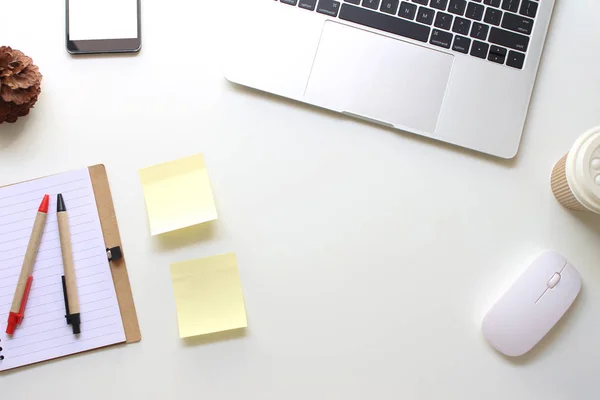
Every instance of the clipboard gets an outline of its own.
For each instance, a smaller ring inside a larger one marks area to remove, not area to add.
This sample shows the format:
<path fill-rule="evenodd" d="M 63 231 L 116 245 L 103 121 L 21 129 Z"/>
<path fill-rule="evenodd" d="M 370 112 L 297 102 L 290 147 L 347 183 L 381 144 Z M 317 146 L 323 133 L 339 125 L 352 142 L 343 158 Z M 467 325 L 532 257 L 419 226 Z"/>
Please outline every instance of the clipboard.
<path fill-rule="evenodd" d="M 110 268 L 113 283 L 118 303 L 125 336 L 125 341 L 106 346 L 107 347 L 138 342 L 141 340 L 141 333 L 129 279 L 125 257 L 123 255 L 120 235 L 105 165 L 99 164 L 87 168 L 89 173 L 104 242 L 109 260 L 108 264 Z M 4 371 L 0 373 L 42 363 L 47 361 L 40 361 Z M 101 347 L 75 354 L 79 354 L 97 350 Z M 65 358 L 74 354 L 70 354 L 57 358 Z M 113 258 L 111 259 L 109 250 L 112 250 Z"/>

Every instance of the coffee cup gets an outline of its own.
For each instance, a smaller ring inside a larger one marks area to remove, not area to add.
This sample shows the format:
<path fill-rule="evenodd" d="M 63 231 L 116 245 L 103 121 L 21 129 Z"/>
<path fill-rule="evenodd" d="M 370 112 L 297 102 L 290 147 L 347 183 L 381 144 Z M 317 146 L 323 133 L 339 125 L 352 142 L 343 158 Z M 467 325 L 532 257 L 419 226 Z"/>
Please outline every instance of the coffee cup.
<path fill-rule="evenodd" d="M 579 137 L 569 151 L 555 164 L 551 177 L 551 187 L 555 197 L 566 208 L 577 211 L 586 211 L 600 214 L 600 126 L 588 131 Z"/>

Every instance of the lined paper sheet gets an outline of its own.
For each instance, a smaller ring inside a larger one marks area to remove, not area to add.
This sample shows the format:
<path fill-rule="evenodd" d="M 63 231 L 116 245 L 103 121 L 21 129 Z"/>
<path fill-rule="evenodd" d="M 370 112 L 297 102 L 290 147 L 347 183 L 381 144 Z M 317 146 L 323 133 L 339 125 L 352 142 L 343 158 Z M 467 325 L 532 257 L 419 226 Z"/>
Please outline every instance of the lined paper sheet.
<path fill-rule="evenodd" d="M 125 335 L 116 294 L 105 250 L 105 246 L 89 171 L 82 169 L 7 187 L 0 189 L 0 341 L 1 371 L 118 343 L 125 342 Z M 51 200 L 47 221 L 33 272 L 33 281 L 23 323 L 19 326 L 12 337 L 5 333 L 8 316 L 29 239 L 39 204 L 44 194 L 50 194 Z M 63 194 L 69 216 L 69 220 L 81 310 L 81 335 L 73 335 L 71 326 L 66 324 L 61 278 L 63 271 L 62 259 L 56 213 L 56 196 L 59 192 Z"/>

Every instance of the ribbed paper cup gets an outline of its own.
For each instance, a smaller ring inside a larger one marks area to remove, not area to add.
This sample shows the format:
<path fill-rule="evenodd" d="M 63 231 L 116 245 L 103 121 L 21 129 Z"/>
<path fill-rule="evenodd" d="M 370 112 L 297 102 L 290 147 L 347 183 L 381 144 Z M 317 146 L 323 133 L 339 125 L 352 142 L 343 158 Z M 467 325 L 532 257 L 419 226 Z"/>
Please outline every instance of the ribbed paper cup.
<path fill-rule="evenodd" d="M 555 197 L 561 205 L 572 210 L 579 211 L 588 211 L 575 197 L 569 186 L 566 176 L 565 166 L 568 155 L 567 152 L 556 164 L 552 172 L 551 181 L 551 187 Z"/>
<path fill-rule="evenodd" d="M 560 159 L 554 167 L 551 177 L 551 187 L 555 197 L 566 208 L 577 211 L 589 211 L 600 215 L 600 126 L 586 132 L 577 139 L 569 152 Z"/>

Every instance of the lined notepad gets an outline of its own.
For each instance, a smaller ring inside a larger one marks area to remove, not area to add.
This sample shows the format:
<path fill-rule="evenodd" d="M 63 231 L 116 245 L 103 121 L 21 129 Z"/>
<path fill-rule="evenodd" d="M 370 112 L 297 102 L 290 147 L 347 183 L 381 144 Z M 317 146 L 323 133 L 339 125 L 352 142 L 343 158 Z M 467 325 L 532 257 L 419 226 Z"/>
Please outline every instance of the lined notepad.
<path fill-rule="evenodd" d="M 104 240 L 92 185 L 88 169 L 82 169 L 15 185 L 0 189 L 0 349 L 0 371 L 14 368 L 126 341 L 119 307 L 105 248 Z M 44 194 L 51 194 L 50 209 L 33 272 L 33 282 L 23 321 L 12 337 L 5 333 L 7 320 L 19 274 L 39 204 Z M 56 215 L 56 197 L 57 193 L 63 193 L 68 210 L 81 310 L 81 335 L 74 335 L 70 326 L 66 324 L 61 278 L 63 271 L 62 259 Z"/>

